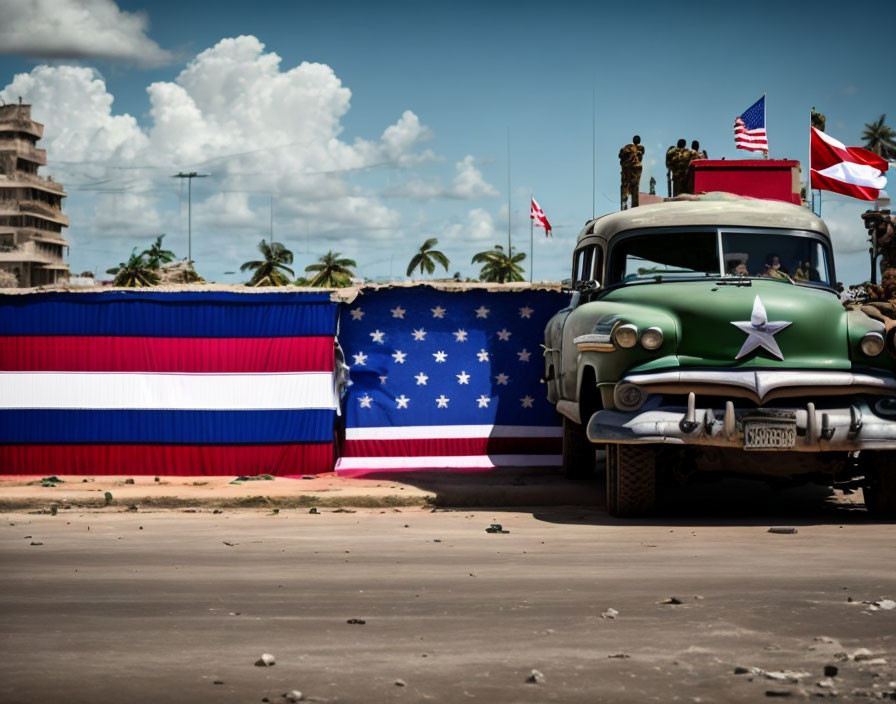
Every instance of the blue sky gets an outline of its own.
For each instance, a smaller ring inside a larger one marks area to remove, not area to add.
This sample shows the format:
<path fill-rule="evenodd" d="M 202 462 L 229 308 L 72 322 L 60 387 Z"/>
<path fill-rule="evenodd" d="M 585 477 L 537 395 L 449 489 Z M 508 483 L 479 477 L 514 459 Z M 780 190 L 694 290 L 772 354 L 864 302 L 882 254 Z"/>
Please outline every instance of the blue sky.
<path fill-rule="evenodd" d="M 771 156 L 798 159 L 807 167 L 809 108 L 814 105 L 828 116 L 828 132 L 849 145 L 859 144 L 862 126 L 884 113 L 896 124 L 896 92 L 886 51 L 876 56 L 866 7 L 836 3 L 652 3 L 633 6 L 578 3 L 441 3 L 133 2 L 105 0 L 57 0 L 52 10 L 61 23 L 52 32 L 28 0 L 0 0 L 9 21 L 0 31 L 0 96 L 9 101 L 23 94 L 47 128 L 48 172 L 67 184 L 72 270 L 106 270 L 161 231 L 177 254 L 186 255 L 186 199 L 182 183 L 169 175 L 191 168 L 211 175 L 193 183 L 193 255 L 199 272 L 216 281 L 240 282 L 239 264 L 253 257 L 257 240 L 272 233 L 295 252 L 298 270 L 331 248 L 357 260 L 361 276 L 402 278 L 411 253 L 426 237 L 438 237 L 456 272 L 475 276 L 471 254 L 507 240 L 509 130 L 511 223 L 515 245 L 529 249 L 528 194 L 533 192 L 556 228 L 553 240 L 536 236 L 535 279 L 566 277 L 575 236 L 592 213 L 592 88 L 595 96 L 596 215 L 618 208 L 618 148 L 638 132 L 648 150 L 641 190 L 653 174 L 664 189 L 663 153 L 678 138 L 699 139 L 712 158 L 749 158 L 733 148 L 732 119 L 766 92 Z M 839 278 L 850 283 L 867 277 L 864 236 L 858 216 L 869 204 L 825 193 L 822 207 L 839 251 Z M 892 25 L 892 9 L 877 26 Z"/>

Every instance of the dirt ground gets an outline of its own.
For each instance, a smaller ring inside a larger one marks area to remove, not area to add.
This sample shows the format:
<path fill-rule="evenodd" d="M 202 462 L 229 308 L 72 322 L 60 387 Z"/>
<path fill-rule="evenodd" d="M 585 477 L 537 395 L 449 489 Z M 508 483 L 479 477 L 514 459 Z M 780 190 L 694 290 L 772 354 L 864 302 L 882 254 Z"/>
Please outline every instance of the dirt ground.
<path fill-rule="evenodd" d="M 577 504 L 444 509 L 421 506 L 286 508 L 127 509 L 129 497 L 147 496 L 142 479 L 113 488 L 116 503 L 104 508 L 34 508 L 0 513 L 0 702 L 284 702 L 283 693 L 299 689 L 305 700 L 323 702 L 671 702 L 754 702 L 773 697 L 831 696 L 847 701 L 896 697 L 896 609 L 888 609 L 896 595 L 896 527 L 867 520 L 859 494 L 843 497 L 809 487 L 778 492 L 750 483 L 724 482 L 670 494 L 663 515 L 645 522 L 610 519 L 600 505 L 600 482 L 573 483 Z M 412 502 L 463 495 L 455 480 L 421 479 L 415 485 L 380 482 L 387 497 L 418 491 Z M 524 500 L 540 487 L 530 473 L 482 481 L 493 497 Z M 276 656 L 273 668 L 254 665 L 264 652 Z M 69 489 L 34 487 L 58 499 Z M 302 491 L 319 480 L 292 480 Z M 546 483 L 549 501 L 564 498 Z M 253 494 L 274 496 L 272 483 Z M 793 533 L 769 533 L 769 527 L 796 529 Z M 486 533 L 495 522 L 508 533 Z M 825 678 L 824 666 L 836 667 L 836 676 Z M 12 486 L 3 485 L 0 495 L 8 500 Z"/>
<path fill-rule="evenodd" d="M 292 478 L 250 479 L 239 481 L 235 477 L 131 476 L 84 476 L 58 475 L 58 483 L 39 476 L 0 476 L 0 510 L 49 509 L 54 504 L 76 508 L 97 508 L 106 506 L 105 492 L 112 494 L 111 509 L 135 505 L 145 508 L 259 508 L 364 507 L 442 505 L 480 506 L 594 504 L 603 501 L 603 486 L 598 482 L 569 482 L 554 468 L 507 468 L 484 472 L 455 473 L 435 472 L 412 472 L 372 476 L 368 478 L 344 478 L 331 473 Z"/>

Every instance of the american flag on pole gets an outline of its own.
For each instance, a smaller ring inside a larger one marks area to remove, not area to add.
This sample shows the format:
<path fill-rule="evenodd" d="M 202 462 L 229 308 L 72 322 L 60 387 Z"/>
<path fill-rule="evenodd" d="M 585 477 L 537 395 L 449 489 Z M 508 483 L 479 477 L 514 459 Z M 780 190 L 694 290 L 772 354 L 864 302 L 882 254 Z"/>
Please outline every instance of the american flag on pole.
<path fill-rule="evenodd" d="M 538 204 L 534 198 L 531 198 L 530 213 L 530 218 L 536 226 L 542 227 L 545 231 L 546 236 L 552 236 L 552 228 L 542 209 Z"/>
<path fill-rule="evenodd" d="M 545 370 L 540 347 L 546 322 L 567 300 L 559 292 L 531 290 L 491 293 L 483 289 L 449 292 L 421 287 L 412 291 L 404 287 L 367 291 L 342 309 L 339 338 L 350 367 L 351 382 L 345 402 L 346 431 L 337 473 L 351 476 L 380 471 L 438 470 L 485 470 L 500 466 L 543 466 L 560 464 L 561 423 L 539 380 Z"/>
<path fill-rule="evenodd" d="M 768 153 L 768 145 L 766 129 L 765 108 L 765 95 L 735 119 L 734 128 L 734 135 L 736 147 L 738 149 Z"/>

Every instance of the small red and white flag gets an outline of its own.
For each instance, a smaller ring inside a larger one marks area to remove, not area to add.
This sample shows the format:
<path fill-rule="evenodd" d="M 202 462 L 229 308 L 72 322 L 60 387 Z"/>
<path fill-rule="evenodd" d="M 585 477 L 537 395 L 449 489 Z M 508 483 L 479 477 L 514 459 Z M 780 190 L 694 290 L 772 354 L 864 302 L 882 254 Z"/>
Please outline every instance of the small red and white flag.
<path fill-rule="evenodd" d="M 535 225 L 544 228 L 546 236 L 552 236 L 552 228 L 542 209 L 535 200 L 534 198 L 531 199 L 530 214 L 530 219 L 533 220 Z"/>
<path fill-rule="evenodd" d="M 812 188 L 831 191 L 864 200 L 876 200 L 888 181 L 884 175 L 888 168 L 888 161 L 866 149 L 859 147 L 848 147 L 824 132 L 811 127 L 811 154 L 810 167 Z"/>

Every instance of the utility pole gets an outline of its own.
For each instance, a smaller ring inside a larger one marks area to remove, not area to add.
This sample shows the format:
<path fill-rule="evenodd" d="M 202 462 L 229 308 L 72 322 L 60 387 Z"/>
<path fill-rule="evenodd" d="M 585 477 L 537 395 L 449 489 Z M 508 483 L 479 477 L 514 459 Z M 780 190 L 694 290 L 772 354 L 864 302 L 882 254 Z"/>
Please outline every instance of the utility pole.
<path fill-rule="evenodd" d="M 192 179 L 198 177 L 207 177 L 209 174 L 202 174 L 195 172 L 180 172 L 171 177 L 182 178 L 180 179 L 186 178 L 188 181 L 188 260 L 192 266 L 191 241 L 191 187 Z"/>

